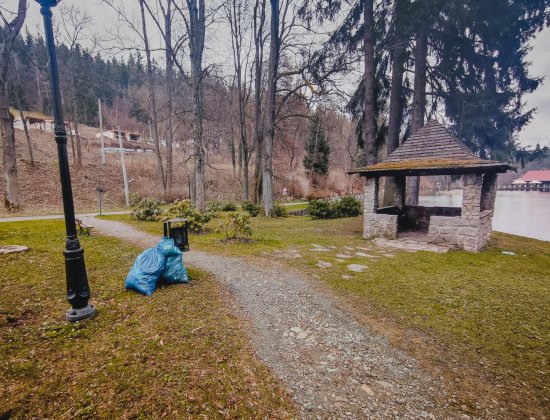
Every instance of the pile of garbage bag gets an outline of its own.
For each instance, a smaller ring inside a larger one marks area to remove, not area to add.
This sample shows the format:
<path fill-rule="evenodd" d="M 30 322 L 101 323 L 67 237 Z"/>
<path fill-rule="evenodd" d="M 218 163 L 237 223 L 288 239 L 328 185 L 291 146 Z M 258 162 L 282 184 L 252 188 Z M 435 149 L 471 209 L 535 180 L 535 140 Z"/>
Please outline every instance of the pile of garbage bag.
<path fill-rule="evenodd" d="M 134 290 L 149 297 L 156 289 L 159 284 L 177 284 L 189 282 L 187 271 L 183 263 L 182 252 L 176 247 L 173 238 L 163 237 L 155 247 L 147 249 L 137 257 L 125 280 L 125 288 Z"/>

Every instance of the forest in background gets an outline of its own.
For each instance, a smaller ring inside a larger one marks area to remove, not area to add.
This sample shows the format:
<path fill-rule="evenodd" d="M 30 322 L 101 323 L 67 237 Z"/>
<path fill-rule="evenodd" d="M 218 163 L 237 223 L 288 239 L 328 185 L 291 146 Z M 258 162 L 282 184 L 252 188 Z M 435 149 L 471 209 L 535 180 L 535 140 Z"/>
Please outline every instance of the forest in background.
<path fill-rule="evenodd" d="M 209 149 L 225 157 L 238 175 L 243 200 L 250 199 L 261 203 L 267 215 L 273 207 L 273 179 L 303 166 L 313 185 L 323 188 L 323 180 L 332 167 L 343 168 L 373 163 L 387 155 L 430 118 L 438 118 L 482 157 L 508 161 L 531 160 L 540 150 L 530 151 L 518 145 L 517 134 L 530 120 L 535 110 L 525 106 L 524 95 L 535 90 L 544 79 L 529 74 L 529 64 L 526 60 L 530 40 L 549 23 L 549 0 L 497 2 L 490 1 L 394 0 L 344 2 L 329 0 L 311 2 L 295 0 L 230 0 L 210 3 L 203 0 L 140 0 L 132 11 L 124 8 L 123 2 L 104 0 L 134 41 L 120 35 L 118 53 L 82 47 L 84 34 L 94 34 L 94 23 L 83 8 L 61 5 L 54 10 L 65 117 L 78 132 L 78 123 L 98 127 L 98 99 L 103 100 L 105 126 L 139 131 L 151 138 L 156 153 L 157 183 L 166 198 L 170 198 L 175 164 L 190 162 L 194 168 L 191 195 L 198 208 L 204 209 L 206 198 L 205 182 Z M 40 111 L 51 116 L 46 52 L 43 38 L 22 32 L 28 1 L 19 0 L 19 9 L 10 16 L 4 9 L 0 38 L 0 114 L 7 207 L 18 208 L 17 163 L 9 105 L 19 109 Z M 223 26 L 228 32 L 233 63 L 205 63 L 203 54 L 208 45 L 208 32 Z M 82 166 L 79 136 L 76 136 L 76 167 Z M 163 48 L 151 47 L 150 38 L 161 38 Z M 409 200 L 415 201 L 415 180 L 411 180 Z M 183 150 L 174 160 L 175 143 Z M 232 68 L 228 75 L 222 70 Z"/>

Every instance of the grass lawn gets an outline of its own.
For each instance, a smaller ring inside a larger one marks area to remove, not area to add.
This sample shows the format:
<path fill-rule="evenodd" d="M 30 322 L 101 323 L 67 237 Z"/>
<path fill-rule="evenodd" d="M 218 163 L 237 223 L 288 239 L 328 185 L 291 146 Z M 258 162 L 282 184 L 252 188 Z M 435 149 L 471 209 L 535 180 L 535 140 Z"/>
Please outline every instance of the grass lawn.
<path fill-rule="evenodd" d="M 124 278 L 140 250 L 116 239 L 98 236 L 82 239 L 94 302 L 99 311 L 98 317 L 82 323 L 68 324 L 64 322 L 64 313 L 67 308 L 62 250 L 64 245 L 63 223 L 59 220 L 0 224 L 0 244 L 24 244 L 32 249 L 26 253 L 0 256 L 0 418 L 84 418 L 182 418 L 203 416 L 207 418 L 235 418 L 292 417 L 296 411 L 284 388 L 254 356 L 237 319 L 229 311 L 223 293 L 212 279 L 202 272 L 190 270 L 191 284 L 161 288 L 148 298 L 123 289 Z"/>
<path fill-rule="evenodd" d="M 390 317 L 405 328 L 419 329 L 433 336 L 453 353 L 474 361 L 496 373 L 497 381 L 513 381 L 545 405 L 549 389 L 548 357 L 550 349 L 550 243 L 495 232 L 488 250 L 477 254 L 458 251 L 441 254 L 426 252 L 411 253 L 392 249 L 386 257 L 380 248 L 362 251 L 379 258 L 355 257 L 343 260 L 336 253 L 355 254 L 344 247 L 371 247 L 370 243 L 361 238 L 362 225 L 361 218 L 316 221 L 303 217 L 291 217 L 283 219 L 253 218 L 253 243 L 224 242 L 214 233 L 190 236 L 191 247 L 213 252 L 274 258 L 313 274 L 344 296 L 351 297 L 356 310 L 368 314 L 375 312 Z M 130 223 L 145 231 L 161 235 L 161 223 L 138 222 L 130 219 L 129 214 L 106 217 Z M 311 252 L 312 244 L 337 247 L 333 252 Z M 366 272 L 354 273 L 346 268 L 351 263 L 368 265 Z M 316 267 L 319 260 L 333 264 L 328 269 Z M 210 222 L 211 231 L 220 221 L 215 219 Z M 502 250 L 513 251 L 517 255 L 503 255 Z M 291 258 L 297 252 L 303 258 Z M 498 379 L 499 375 L 505 375 L 506 379 Z"/>

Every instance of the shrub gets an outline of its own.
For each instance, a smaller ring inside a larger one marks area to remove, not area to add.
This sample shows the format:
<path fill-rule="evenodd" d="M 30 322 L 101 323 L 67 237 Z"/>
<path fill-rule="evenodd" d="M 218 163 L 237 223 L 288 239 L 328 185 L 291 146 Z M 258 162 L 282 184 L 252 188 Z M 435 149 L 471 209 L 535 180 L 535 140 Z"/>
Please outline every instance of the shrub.
<path fill-rule="evenodd" d="M 334 213 L 334 217 L 353 217 L 357 216 L 361 214 L 361 205 L 360 201 L 353 196 L 346 196 L 333 203 Z"/>
<path fill-rule="evenodd" d="M 314 200 L 310 201 L 307 208 L 308 212 L 313 219 L 324 219 L 333 218 L 333 210 L 331 205 L 329 202 L 321 200 Z"/>
<path fill-rule="evenodd" d="M 131 208 L 137 205 L 142 198 L 137 194 L 135 193 L 130 193 L 129 196 L 129 204 Z"/>
<path fill-rule="evenodd" d="M 361 202 L 352 196 L 347 196 L 333 202 L 321 200 L 314 200 L 310 202 L 307 209 L 312 218 L 317 219 L 326 219 L 346 217 L 354 217 L 361 214 Z"/>
<path fill-rule="evenodd" d="M 206 210 L 209 212 L 217 212 L 222 211 L 222 208 L 224 203 L 222 201 L 212 200 L 208 200 L 206 204 Z"/>
<path fill-rule="evenodd" d="M 141 199 L 134 197 L 133 198 L 131 210 L 131 217 L 141 221 L 154 221 L 158 220 L 162 212 L 159 202 L 153 199 L 147 198 L 143 198 Z"/>
<path fill-rule="evenodd" d="M 232 212 L 227 215 L 225 220 L 220 224 L 216 230 L 217 233 L 221 233 L 226 239 L 249 238 L 252 236 L 252 228 L 250 222 L 250 215 L 246 213 L 240 212 Z"/>
<path fill-rule="evenodd" d="M 285 206 L 278 204 L 274 206 L 272 212 L 272 216 L 277 218 L 282 217 L 287 217 L 288 215 L 287 209 Z"/>
<path fill-rule="evenodd" d="M 174 218 L 184 218 L 188 220 L 188 224 L 190 232 L 198 233 L 204 231 L 204 224 L 211 220 L 212 214 L 208 212 L 203 214 L 194 207 L 193 203 L 189 200 L 183 200 L 179 201 L 176 201 L 165 210 L 162 220 L 166 220 Z"/>
<path fill-rule="evenodd" d="M 228 211 L 236 211 L 238 208 L 237 204 L 233 202 L 229 201 L 228 201 L 211 200 L 206 203 L 206 207 L 207 211 L 211 212 Z"/>
<path fill-rule="evenodd" d="M 224 202 L 221 208 L 222 211 L 229 211 L 233 212 L 237 211 L 238 207 L 236 203 L 228 201 L 229 202 Z"/>
<path fill-rule="evenodd" d="M 244 201 L 242 205 L 242 209 L 247 212 L 250 216 L 255 217 L 259 215 L 260 211 L 260 206 L 250 201 Z"/>

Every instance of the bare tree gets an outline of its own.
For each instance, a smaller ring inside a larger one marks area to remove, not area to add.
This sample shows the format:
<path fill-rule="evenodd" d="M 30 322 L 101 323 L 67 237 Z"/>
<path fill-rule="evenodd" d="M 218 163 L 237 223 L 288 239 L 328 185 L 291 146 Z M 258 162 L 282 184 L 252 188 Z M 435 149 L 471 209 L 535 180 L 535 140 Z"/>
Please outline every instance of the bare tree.
<path fill-rule="evenodd" d="M 67 46 L 71 52 L 70 57 L 70 61 L 66 64 L 69 68 L 70 79 L 68 89 L 68 102 L 69 110 L 68 114 L 72 115 L 73 125 L 75 131 L 76 143 L 76 169 L 82 168 L 82 149 L 80 132 L 78 128 L 79 118 L 78 90 L 81 88 L 83 83 L 87 83 L 87 81 L 78 79 L 78 75 L 77 66 L 80 64 L 73 58 L 75 49 L 82 40 L 84 32 L 92 23 L 91 17 L 83 10 L 74 5 L 69 6 L 60 6 L 60 13 L 61 21 L 57 28 L 57 35 L 61 42 Z"/>
<path fill-rule="evenodd" d="M 18 209 L 20 205 L 19 194 L 19 188 L 17 172 L 17 160 L 14 129 L 13 122 L 13 117 L 9 110 L 9 101 L 7 89 L 8 77 L 8 67 L 14 42 L 22 27 L 26 17 L 27 5 L 27 0 L 19 0 L 18 5 L 18 9 L 14 17 L 10 22 L 4 15 L 4 9 L 0 9 L 0 17 L 1 21 L 0 34 L 0 133 L 2 138 L 3 154 L 3 170 L 6 183 L 6 191 L 4 199 L 5 207 L 10 210 Z"/>
<path fill-rule="evenodd" d="M 188 15 L 185 14 L 181 8 L 177 8 L 184 20 L 189 38 L 190 59 L 191 65 L 191 72 L 190 76 L 193 95 L 193 110 L 192 137 L 194 146 L 195 164 L 195 205 L 199 210 L 204 211 L 206 207 L 205 186 L 205 152 L 203 144 L 203 81 L 204 77 L 203 60 L 206 27 L 205 0 L 186 0 Z"/>
<path fill-rule="evenodd" d="M 246 87 L 246 70 L 247 60 L 244 64 L 245 68 L 243 69 L 244 52 L 243 48 L 244 38 L 243 31 L 244 15 L 248 9 L 246 0 L 230 0 L 225 6 L 226 15 L 230 25 L 235 76 L 237 88 L 240 144 L 239 148 L 240 154 L 240 166 L 242 169 L 242 176 L 243 200 L 248 200 L 249 196 L 249 149 L 247 139 L 247 117 L 246 113 L 248 93 Z"/>
<path fill-rule="evenodd" d="M 173 132 L 174 134 L 173 116 L 174 74 L 174 55 L 172 43 L 172 22 L 174 9 L 173 8 L 173 0 L 166 0 L 166 5 L 163 4 L 162 0 L 158 1 L 163 14 L 164 22 L 165 59 L 166 63 L 166 91 L 167 111 L 166 150 L 166 183 L 168 191 L 171 191 L 173 183 Z"/>
<path fill-rule="evenodd" d="M 262 185 L 263 205 L 264 211 L 266 216 L 271 216 L 273 208 L 272 161 L 273 144 L 275 127 L 276 95 L 278 72 L 280 50 L 279 21 L 280 12 L 278 0 L 271 0 L 270 49 L 268 69 L 267 89 L 264 119 L 264 135 L 262 151 Z"/>
<path fill-rule="evenodd" d="M 146 59 L 147 72 L 149 95 L 151 119 L 151 130 L 156 151 L 158 173 L 163 190 L 163 196 L 166 196 L 167 188 L 160 148 L 160 144 L 158 130 L 157 110 L 155 94 L 154 78 L 151 57 L 151 53 L 147 31 L 144 6 L 144 0 L 139 0 L 141 17 L 142 29 L 141 35 L 144 43 Z"/>
<path fill-rule="evenodd" d="M 261 199 L 261 187 L 262 183 L 261 179 L 262 169 L 261 165 L 263 142 L 262 105 L 262 77 L 265 15 L 266 0 L 255 0 L 253 16 L 254 46 L 255 51 L 254 60 L 254 82 L 255 86 L 254 91 L 254 137 L 256 154 L 254 178 L 254 187 L 253 196 L 254 202 L 259 203 Z"/>
<path fill-rule="evenodd" d="M 17 105 L 19 111 L 19 115 L 23 126 L 29 158 L 29 163 L 31 167 L 35 167 L 35 165 L 32 147 L 32 142 L 30 134 L 28 128 L 27 121 L 23 113 L 23 106 L 20 93 L 22 86 L 20 75 L 20 71 L 18 67 L 18 62 L 19 61 L 15 60 L 16 77 L 12 79 L 13 83 L 18 86 L 14 89 L 15 91 L 15 97 Z"/>

